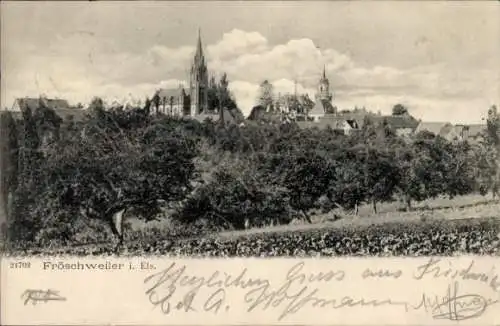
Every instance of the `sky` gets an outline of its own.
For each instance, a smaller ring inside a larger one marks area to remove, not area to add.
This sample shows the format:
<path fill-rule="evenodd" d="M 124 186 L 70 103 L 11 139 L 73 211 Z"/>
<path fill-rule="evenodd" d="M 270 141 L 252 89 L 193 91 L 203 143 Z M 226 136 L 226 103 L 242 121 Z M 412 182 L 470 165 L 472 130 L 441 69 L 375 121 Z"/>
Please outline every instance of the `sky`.
<path fill-rule="evenodd" d="M 415 117 L 428 121 L 448 121 L 456 123 L 479 123 L 491 105 L 500 105 L 500 5 L 497 1 L 485 2 L 357 1 L 213 2 L 54 2 L 1 2 L 1 107 L 10 107 L 16 97 L 43 95 L 68 99 L 72 103 L 87 103 L 95 96 L 102 96 L 106 101 L 151 97 L 159 87 L 175 87 L 186 84 L 200 27 L 209 71 L 218 76 L 224 72 L 228 75 L 230 89 L 242 111 L 247 114 L 255 104 L 259 83 L 269 79 L 277 93 L 293 92 L 295 80 L 299 92 L 314 95 L 324 65 L 334 96 L 333 102 L 340 110 L 363 106 L 375 112 L 390 113 L 393 105 L 400 103 L 406 105 Z"/>

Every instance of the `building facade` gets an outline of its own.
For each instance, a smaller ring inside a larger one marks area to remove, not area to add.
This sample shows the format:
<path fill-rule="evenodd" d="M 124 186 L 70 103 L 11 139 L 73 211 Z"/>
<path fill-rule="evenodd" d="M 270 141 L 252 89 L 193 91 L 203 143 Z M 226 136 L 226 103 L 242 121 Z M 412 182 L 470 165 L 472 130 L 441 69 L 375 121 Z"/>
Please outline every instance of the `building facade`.
<path fill-rule="evenodd" d="M 196 49 L 190 71 L 190 78 L 189 89 L 187 90 L 181 85 L 177 88 L 164 88 L 157 90 L 152 99 L 150 109 L 150 113 L 162 113 L 167 115 L 184 116 L 196 116 L 202 114 L 208 114 L 208 91 L 209 85 L 208 70 L 204 55 L 200 32 L 199 31 Z"/>

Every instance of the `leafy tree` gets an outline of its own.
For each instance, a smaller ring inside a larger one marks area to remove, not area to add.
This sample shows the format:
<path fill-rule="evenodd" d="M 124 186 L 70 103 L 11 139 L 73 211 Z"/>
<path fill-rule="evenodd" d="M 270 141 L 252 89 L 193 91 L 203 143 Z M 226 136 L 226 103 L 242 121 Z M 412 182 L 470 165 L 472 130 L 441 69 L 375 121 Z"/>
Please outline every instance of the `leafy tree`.
<path fill-rule="evenodd" d="M 327 192 L 328 187 L 334 174 L 333 167 L 326 158 L 312 151 L 302 150 L 297 150 L 289 154 L 271 157 L 267 165 L 269 175 L 266 177 L 269 182 L 278 186 L 288 189 L 290 198 L 290 206 L 297 211 L 301 212 L 306 220 L 310 223 L 312 223 L 311 217 L 309 216 L 308 211 L 316 206 L 318 199 Z"/>
<path fill-rule="evenodd" d="M 193 159 L 197 154 L 196 141 L 188 138 L 177 128 L 178 124 L 167 121 L 148 123 L 143 111 L 102 112 L 98 117 L 88 117 L 85 136 L 77 132 L 50 147 L 45 160 L 41 165 L 36 196 L 30 205 L 35 207 L 41 223 L 48 225 L 56 225 L 62 221 L 56 219 L 80 216 L 106 221 L 121 242 L 124 238 L 121 229 L 121 219 L 126 210 L 132 209 L 141 216 L 147 219 L 153 218 L 163 203 L 182 200 L 191 190 L 191 181 L 194 176 L 194 166 Z"/>
<path fill-rule="evenodd" d="M 400 146 L 396 151 L 396 158 L 400 165 L 400 173 L 401 179 L 397 188 L 403 196 L 407 205 L 407 210 L 411 210 L 411 200 L 421 201 L 429 198 L 433 198 L 444 192 L 446 177 L 446 172 L 444 164 L 446 159 L 444 146 L 445 141 L 442 137 L 437 137 L 431 133 L 423 131 L 418 134 L 410 146 Z"/>
<path fill-rule="evenodd" d="M 365 200 L 367 194 L 363 180 L 365 176 L 361 162 L 356 159 L 356 154 L 351 150 L 347 150 L 343 155 L 339 155 L 334 163 L 334 176 L 330 178 L 327 189 L 325 193 L 329 201 L 326 207 L 328 210 L 337 207 L 341 207 L 344 209 L 354 209 L 354 213 L 357 214 L 359 205 Z"/>
<path fill-rule="evenodd" d="M 266 109 L 273 109 L 274 97 L 274 90 L 273 85 L 266 80 L 260 85 L 257 101 L 257 105 L 260 106 L 264 107 Z"/>
<path fill-rule="evenodd" d="M 252 169 L 250 164 L 237 161 L 227 162 L 215 172 L 210 182 L 203 186 L 187 199 L 180 211 L 174 217 L 185 222 L 193 222 L 199 220 L 207 220 L 213 224 L 235 229 L 242 229 L 254 226 L 264 226 L 275 221 L 280 224 L 289 222 L 292 217 L 289 207 L 289 201 L 286 189 L 264 182 L 259 172 Z"/>
<path fill-rule="evenodd" d="M 487 185 L 485 184 L 483 185 L 491 189 L 494 198 L 498 195 L 500 198 L 500 128 L 500 115 L 495 105 L 493 105 L 488 112 L 487 125 L 486 131 L 484 136 L 484 146 L 486 146 L 488 150 L 495 154 L 495 160 L 487 160 L 490 164 L 490 166 L 486 168 L 485 173 L 492 173 L 492 176 L 489 181 Z"/>
<path fill-rule="evenodd" d="M 409 113 L 408 108 L 401 104 L 397 104 L 393 106 L 392 111 L 392 115 L 396 115 L 394 116 L 400 115 L 404 115 Z"/>
<path fill-rule="evenodd" d="M 445 156 L 443 159 L 444 177 L 444 194 L 446 194 L 451 198 L 452 198 L 458 195 L 464 195 L 470 193 L 475 190 L 476 185 L 474 153 L 470 145 L 466 142 L 461 141 L 455 143 L 449 142 L 444 144 Z"/>
<path fill-rule="evenodd" d="M 391 200 L 395 190 L 400 180 L 400 172 L 398 164 L 394 159 L 394 149 L 398 144 L 398 140 L 395 133 L 385 119 L 380 123 L 376 124 L 366 116 L 363 125 L 359 133 L 354 134 L 351 138 L 352 143 L 351 147 L 357 151 L 354 164 L 360 164 L 360 170 L 363 174 L 361 182 L 365 193 L 359 197 L 371 201 L 375 214 L 377 210 L 377 202 Z"/>
<path fill-rule="evenodd" d="M 18 153 L 19 149 L 18 138 L 18 127 L 14 118 L 10 112 L 3 112 L 0 116 L 0 130 L 1 134 L 0 141 L 1 142 L 0 153 L 2 153 L 1 158 L 0 174 L 1 178 L 0 182 L 3 207 L 5 212 L 5 216 L 8 217 L 11 215 L 10 209 L 12 205 L 12 197 L 17 187 L 18 173 Z"/>

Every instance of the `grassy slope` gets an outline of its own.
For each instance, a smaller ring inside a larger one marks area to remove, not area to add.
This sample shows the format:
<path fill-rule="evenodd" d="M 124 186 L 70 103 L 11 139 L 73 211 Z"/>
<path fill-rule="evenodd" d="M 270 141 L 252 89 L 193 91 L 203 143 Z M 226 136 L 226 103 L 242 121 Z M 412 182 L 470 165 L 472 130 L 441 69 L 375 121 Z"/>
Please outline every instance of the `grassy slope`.
<path fill-rule="evenodd" d="M 255 233 L 274 232 L 290 232 L 302 230 L 324 228 L 340 227 L 348 225 L 366 225 L 393 222 L 416 221 L 424 218 L 429 219 L 452 219 L 500 217 L 500 201 L 488 200 L 484 197 L 476 195 L 469 195 L 457 197 L 453 199 L 440 198 L 424 201 L 415 206 L 413 212 L 408 212 L 400 211 L 401 204 L 397 203 L 385 203 L 379 205 L 377 214 L 374 214 L 371 205 L 365 205 L 360 207 L 358 216 L 351 216 L 335 221 L 332 219 L 334 212 L 314 216 L 313 224 L 306 224 L 302 223 L 261 228 L 238 231 L 227 231 L 219 233 L 217 237 L 228 238 L 237 237 Z"/>

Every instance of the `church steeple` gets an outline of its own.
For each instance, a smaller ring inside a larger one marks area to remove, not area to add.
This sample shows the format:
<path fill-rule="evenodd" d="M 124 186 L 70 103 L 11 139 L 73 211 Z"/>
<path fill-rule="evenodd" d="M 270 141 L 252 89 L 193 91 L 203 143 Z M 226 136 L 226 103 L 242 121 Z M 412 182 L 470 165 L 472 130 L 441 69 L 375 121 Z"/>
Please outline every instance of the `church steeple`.
<path fill-rule="evenodd" d="M 192 116 L 200 114 L 208 109 L 208 88 L 209 84 L 207 67 L 205 63 L 202 46 L 201 35 L 201 31 L 202 30 L 198 29 L 198 35 L 196 51 L 194 57 L 193 63 L 191 68 L 190 83 L 190 90 L 191 112 Z"/>
<path fill-rule="evenodd" d="M 333 97 L 331 93 L 330 92 L 330 88 L 329 81 L 326 75 L 326 65 L 324 65 L 324 67 L 319 83 L 318 88 L 318 92 L 316 96 L 318 100 L 325 100 L 329 102 L 331 101 Z"/>
<path fill-rule="evenodd" d="M 198 37 L 196 50 L 194 59 L 196 63 L 197 62 L 202 62 L 204 61 L 204 57 L 203 53 L 201 37 L 201 30 L 199 27 L 198 32 Z"/>

